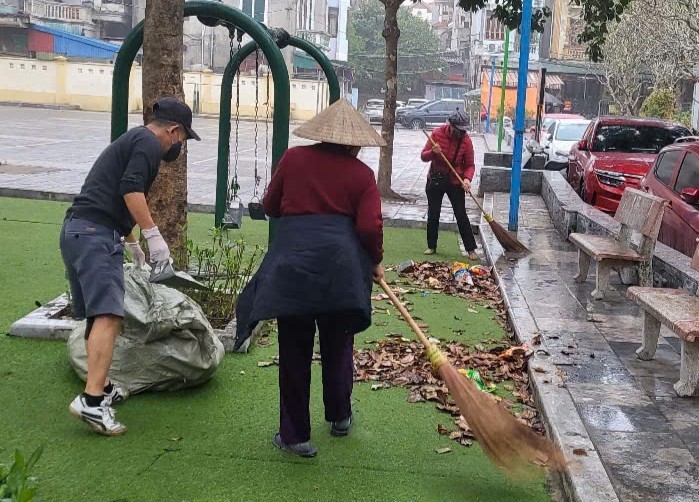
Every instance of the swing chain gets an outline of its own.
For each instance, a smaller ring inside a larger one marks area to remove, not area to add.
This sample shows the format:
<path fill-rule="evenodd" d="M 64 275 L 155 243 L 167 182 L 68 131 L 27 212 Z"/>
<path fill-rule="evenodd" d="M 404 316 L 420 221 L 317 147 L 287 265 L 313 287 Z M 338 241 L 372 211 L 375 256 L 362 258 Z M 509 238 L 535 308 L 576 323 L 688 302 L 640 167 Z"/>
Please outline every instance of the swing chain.
<path fill-rule="evenodd" d="M 270 73 L 269 66 L 267 66 L 266 85 L 266 105 L 265 138 L 265 181 L 264 190 L 266 194 L 268 182 L 269 156 L 269 144 L 270 140 L 269 131 L 269 125 L 271 116 L 270 93 Z"/>
<path fill-rule="evenodd" d="M 240 91 L 240 64 L 236 73 L 236 94 L 235 117 L 235 135 L 234 168 L 233 177 L 230 188 L 232 192 L 232 198 L 229 193 L 229 203 L 237 198 L 237 195 L 240 188 L 238 177 L 239 151 L 238 152 L 239 134 Z M 237 53 L 241 50 L 243 34 L 242 30 L 236 28 L 234 36 L 234 29 L 229 29 L 230 47 L 230 58 L 233 59 Z M 237 40 L 237 48 L 234 39 Z M 229 160 L 230 158 L 230 148 L 229 150 Z"/>
<path fill-rule="evenodd" d="M 254 197 L 256 197 L 261 179 L 258 172 L 258 139 L 259 127 L 258 123 L 259 107 L 259 47 L 255 52 L 255 110 L 254 143 L 254 175 L 255 179 L 254 192 Z"/>

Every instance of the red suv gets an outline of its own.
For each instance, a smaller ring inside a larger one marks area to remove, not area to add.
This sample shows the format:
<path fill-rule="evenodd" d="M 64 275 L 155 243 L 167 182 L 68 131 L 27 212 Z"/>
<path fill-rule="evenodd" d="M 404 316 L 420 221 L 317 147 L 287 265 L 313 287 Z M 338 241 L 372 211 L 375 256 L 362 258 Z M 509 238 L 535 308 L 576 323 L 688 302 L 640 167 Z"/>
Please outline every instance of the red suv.
<path fill-rule="evenodd" d="M 692 256 L 696 247 L 696 240 L 699 236 L 699 138 L 687 138 L 687 139 L 665 148 L 659 155 L 653 167 L 646 176 L 641 180 L 640 187 L 644 190 L 669 201 L 662 222 L 659 238 L 661 242 L 679 251 L 688 256 Z"/>
<path fill-rule="evenodd" d="M 657 119 L 626 117 L 600 117 L 591 122 L 579 144 L 571 150 L 567 174 L 569 183 L 576 189 L 584 201 L 603 211 L 614 213 L 625 187 L 637 188 L 642 177 L 646 175 L 661 149 L 673 143 L 679 138 L 692 135 L 687 128 L 678 123 Z"/>

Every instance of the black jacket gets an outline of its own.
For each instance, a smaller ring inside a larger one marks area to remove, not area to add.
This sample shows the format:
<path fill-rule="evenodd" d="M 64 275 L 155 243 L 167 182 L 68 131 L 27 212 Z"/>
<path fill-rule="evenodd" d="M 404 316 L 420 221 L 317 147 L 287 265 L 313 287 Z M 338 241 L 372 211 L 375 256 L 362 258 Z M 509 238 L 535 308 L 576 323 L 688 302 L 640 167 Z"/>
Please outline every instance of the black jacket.
<path fill-rule="evenodd" d="M 259 269 L 239 296 L 236 309 L 237 329 L 235 348 L 239 348 L 251 334 L 259 321 L 288 316 L 303 316 L 335 313 L 342 316 L 347 331 L 357 334 L 371 325 L 372 264 L 368 254 L 360 244 L 352 220 L 348 217 L 336 215 L 306 215 L 280 218 L 272 244 Z"/>

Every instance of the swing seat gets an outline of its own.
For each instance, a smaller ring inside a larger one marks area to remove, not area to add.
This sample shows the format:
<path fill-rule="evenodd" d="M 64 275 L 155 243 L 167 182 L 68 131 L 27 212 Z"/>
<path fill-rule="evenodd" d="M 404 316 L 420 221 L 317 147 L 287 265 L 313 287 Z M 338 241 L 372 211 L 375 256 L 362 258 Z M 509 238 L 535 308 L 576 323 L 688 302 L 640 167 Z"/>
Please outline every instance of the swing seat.
<path fill-rule="evenodd" d="M 251 219 L 261 221 L 267 221 L 267 219 L 263 206 L 260 202 L 250 202 L 248 205 L 248 211 Z"/>
<path fill-rule="evenodd" d="M 222 221 L 222 227 L 225 229 L 240 229 L 242 225 L 242 221 L 244 213 L 244 205 L 240 202 L 232 202 L 229 208 Z"/>

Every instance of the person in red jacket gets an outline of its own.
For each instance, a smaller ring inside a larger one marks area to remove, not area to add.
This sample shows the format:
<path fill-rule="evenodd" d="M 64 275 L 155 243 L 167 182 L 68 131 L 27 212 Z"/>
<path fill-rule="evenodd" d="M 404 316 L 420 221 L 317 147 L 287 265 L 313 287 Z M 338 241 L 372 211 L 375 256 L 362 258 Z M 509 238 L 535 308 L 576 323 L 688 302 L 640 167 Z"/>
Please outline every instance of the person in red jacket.
<path fill-rule="evenodd" d="M 273 439 L 274 446 L 302 457 L 314 457 L 317 451 L 310 443 L 310 396 L 311 370 L 315 333 L 319 331 L 325 416 L 332 436 L 347 436 L 352 424 L 351 396 L 353 384 L 353 338 L 371 324 L 371 282 L 383 279 L 383 225 L 380 196 L 372 169 L 356 158 L 362 146 L 384 146 L 385 141 L 346 100 L 341 99 L 293 132 L 296 136 L 317 141 L 312 145 L 290 148 L 281 159 L 267 189 L 263 202 L 265 213 L 279 221 L 270 249 L 254 278 L 240 296 L 237 313 L 239 343 L 249 335 L 254 324 L 262 319 L 277 318 L 279 349 L 280 429 Z"/>
<path fill-rule="evenodd" d="M 469 124 L 469 118 L 463 111 L 457 111 L 448 119 L 448 123 L 433 131 L 432 137 L 437 145 L 433 146 L 432 142 L 428 139 L 420 158 L 425 162 L 431 162 L 426 187 L 426 193 L 428 201 L 427 246 L 426 255 L 435 254 L 437 249 L 439 223 L 443 198 L 446 193 L 450 201 L 464 246 L 470 259 L 476 260 L 479 258 L 476 252 L 477 246 L 465 208 L 465 193 L 471 190 L 471 181 L 475 173 L 474 151 L 472 143 L 467 131 Z M 440 151 L 444 154 L 463 180 L 463 185 L 443 160 Z"/>

